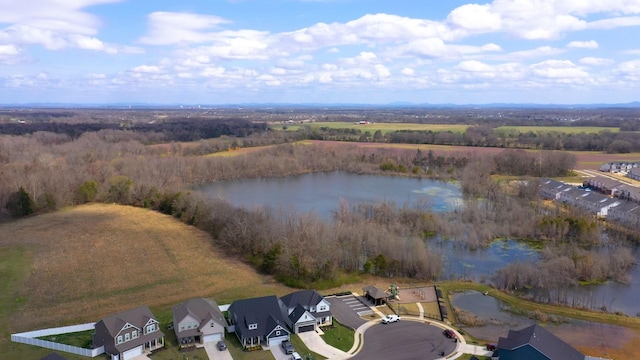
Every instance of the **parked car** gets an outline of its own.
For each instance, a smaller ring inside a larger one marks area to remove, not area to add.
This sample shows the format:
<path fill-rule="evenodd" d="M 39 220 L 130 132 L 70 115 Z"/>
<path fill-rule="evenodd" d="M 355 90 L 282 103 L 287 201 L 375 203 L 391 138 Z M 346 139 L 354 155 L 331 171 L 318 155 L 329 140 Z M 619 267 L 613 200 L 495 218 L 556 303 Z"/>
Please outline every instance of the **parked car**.
<path fill-rule="evenodd" d="M 216 346 L 219 351 L 223 351 L 227 349 L 227 347 L 226 343 L 222 340 L 221 340 L 217 342 Z"/>
<path fill-rule="evenodd" d="M 486 345 L 486 349 L 489 351 L 495 351 L 497 348 L 495 344 L 487 343 Z"/>
<path fill-rule="evenodd" d="M 293 352 L 291 358 L 293 360 L 302 360 L 302 358 L 297 352 Z"/>
<path fill-rule="evenodd" d="M 290 341 L 286 340 L 281 343 L 281 346 L 284 351 L 287 355 L 291 354 L 295 352 L 295 350 L 293 346 Z"/>
<path fill-rule="evenodd" d="M 448 338 L 456 338 L 455 332 L 453 330 L 447 329 L 443 331 L 444 335 Z"/>
<path fill-rule="evenodd" d="M 382 323 L 385 324 L 396 322 L 400 320 L 401 319 L 400 316 L 391 314 L 393 315 L 388 315 L 384 318 L 382 319 Z"/>

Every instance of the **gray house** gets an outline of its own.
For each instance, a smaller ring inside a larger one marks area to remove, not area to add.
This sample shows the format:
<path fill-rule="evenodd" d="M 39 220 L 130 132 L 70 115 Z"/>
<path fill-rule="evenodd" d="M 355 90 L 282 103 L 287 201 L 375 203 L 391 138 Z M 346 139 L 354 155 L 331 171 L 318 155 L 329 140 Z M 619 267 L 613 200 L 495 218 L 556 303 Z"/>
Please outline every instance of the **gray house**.
<path fill-rule="evenodd" d="M 492 359 L 507 360 L 585 360 L 585 355 L 581 353 L 551 333 L 540 325 L 536 324 L 520 330 L 510 330 L 506 338 L 500 337 L 497 346 L 497 350 L 492 357 Z"/>
<path fill-rule="evenodd" d="M 276 346 L 285 340 L 289 340 L 290 332 L 287 328 L 287 323 L 285 320 L 286 314 L 283 310 L 285 307 L 275 295 L 270 296 L 234 301 L 230 306 L 228 310 L 230 323 L 229 330 L 235 332 L 241 344 L 246 348 L 251 348 L 263 346 Z"/>
<path fill-rule="evenodd" d="M 294 292 L 280 298 L 281 302 L 286 309 L 288 324 L 295 334 L 307 331 L 315 331 L 318 326 L 325 326 L 332 325 L 333 319 L 330 308 L 331 304 L 326 300 L 320 294 L 313 290 L 303 290 Z"/>
<path fill-rule="evenodd" d="M 216 302 L 212 300 L 203 298 L 194 298 L 174 306 L 172 309 L 174 331 L 180 347 L 198 346 L 208 342 L 216 342 L 224 338 L 226 321 Z"/>
<path fill-rule="evenodd" d="M 164 335 L 160 330 L 158 321 L 147 306 L 142 306 L 104 318 L 95 324 L 95 331 L 93 335 L 93 345 L 96 347 L 104 346 L 105 352 L 111 356 L 111 360 L 127 360 L 139 355 L 164 347 Z"/>

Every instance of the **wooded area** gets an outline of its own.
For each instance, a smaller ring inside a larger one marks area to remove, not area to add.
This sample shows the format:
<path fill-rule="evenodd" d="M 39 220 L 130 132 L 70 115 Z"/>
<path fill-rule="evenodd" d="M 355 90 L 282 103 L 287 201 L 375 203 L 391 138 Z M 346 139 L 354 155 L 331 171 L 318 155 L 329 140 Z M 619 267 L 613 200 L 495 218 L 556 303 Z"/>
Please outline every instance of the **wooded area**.
<path fill-rule="evenodd" d="M 546 249 L 541 266 L 551 278 L 561 266 L 567 276 L 553 281 L 528 277 L 534 265 L 519 264 L 496 275 L 496 285 L 508 290 L 526 286 L 555 290 L 579 280 L 623 279 L 623 274 L 634 261 L 624 247 L 608 256 L 581 248 L 600 244 L 601 225 L 589 215 L 543 203 L 537 196 L 537 177 L 567 176 L 575 164 L 575 157 L 564 152 L 542 151 L 537 153 L 508 149 L 495 155 L 426 153 L 413 150 L 365 148 L 347 144 L 338 147 L 309 145 L 296 142 L 306 137 L 298 133 L 268 131 L 261 125 L 241 120 L 229 127 L 226 120 L 200 120 L 194 128 L 212 126 L 213 132 L 225 130 L 224 136 L 187 143 L 165 142 L 168 133 L 142 130 L 138 127 L 84 131 L 79 136 L 41 131 L 20 135 L 0 135 L 0 200 L 2 217 L 19 217 L 92 201 L 102 201 L 155 209 L 209 232 L 226 253 L 240 257 L 287 284 L 304 287 L 311 283 L 330 282 L 341 274 L 365 272 L 382 276 L 436 279 L 442 274 L 442 259 L 427 251 L 425 243 L 430 237 L 437 236 L 471 248 L 485 246 L 495 239 L 507 237 L 540 240 Z M 193 190 L 194 186 L 224 180 L 259 177 L 278 177 L 328 171 L 427 177 L 460 181 L 465 195 L 465 204 L 451 212 L 434 213 L 427 204 L 339 204 L 333 220 L 328 223 L 310 214 L 283 214 L 261 209 L 242 209 L 220 200 L 208 200 Z M 210 157 L 201 155 L 243 147 L 276 144 L 248 155 Z M 497 174 L 522 176 L 523 181 L 497 183 L 491 176 Z M 613 233 L 608 240 L 620 247 Z M 557 301 L 556 297 L 547 296 L 545 301 Z"/>

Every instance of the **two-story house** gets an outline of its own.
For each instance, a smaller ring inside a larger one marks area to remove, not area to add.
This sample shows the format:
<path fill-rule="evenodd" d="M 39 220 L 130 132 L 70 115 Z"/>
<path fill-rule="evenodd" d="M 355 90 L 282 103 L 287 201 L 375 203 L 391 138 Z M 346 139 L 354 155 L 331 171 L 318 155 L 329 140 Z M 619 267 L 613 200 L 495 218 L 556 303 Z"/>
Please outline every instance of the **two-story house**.
<path fill-rule="evenodd" d="M 142 354 L 164 347 L 164 334 L 160 331 L 159 322 L 155 317 L 147 306 L 142 306 L 104 318 L 99 321 L 95 324 L 95 331 L 93 335 L 93 345 L 96 347 L 104 346 L 105 352 L 111 356 L 111 360 L 127 360 Z"/>
<path fill-rule="evenodd" d="M 286 295 L 280 299 L 285 308 L 287 315 L 287 323 L 295 334 L 307 331 L 315 331 L 318 326 L 325 326 L 333 324 L 333 317 L 330 309 L 331 305 L 327 300 L 314 290 L 302 290 Z"/>
<path fill-rule="evenodd" d="M 230 323 L 229 330 L 235 332 L 242 346 L 246 348 L 252 348 L 262 346 L 276 346 L 285 340 L 289 340 L 290 332 L 287 328 L 287 324 L 285 320 L 286 313 L 283 312 L 283 307 L 280 301 L 275 295 L 263 297 L 233 301 L 228 310 Z"/>
<path fill-rule="evenodd" d="M 209 342 L 216 342 L 224 338 L 226 321 L 216 302 L 210 299 L 200 298 L 194 298 L 174 306 L 172 309 L 174 331 L 180 347 L 199 346 Z"/>

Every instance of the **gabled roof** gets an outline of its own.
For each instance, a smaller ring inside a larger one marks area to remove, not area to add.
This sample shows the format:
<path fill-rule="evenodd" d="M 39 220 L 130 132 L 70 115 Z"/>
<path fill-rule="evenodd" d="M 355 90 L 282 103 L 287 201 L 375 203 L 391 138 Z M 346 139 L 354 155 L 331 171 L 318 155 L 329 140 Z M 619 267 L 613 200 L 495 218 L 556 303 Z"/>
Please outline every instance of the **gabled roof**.
<path fill-rule="evenodd" d="M 189 315 L 197 320 L 200 326 L 212 319 L 224 326 L 226 323 L 224 317 L 217 304 L 214 300 L 202 298 L 194 298 L 174 306 L 172 309 L 174 320 L 174 325 L 183 320 L 188 315 Z"/>
<path fill-rule="evenodd" d="M 385 291 L 378 288 L 374 286 L 368 286 L 364 288 L 363 289 L 364 292 L 369 294 L 372 298 L 377 299 L 385 299 L 389 296 Z"/>
<path fill-rule="evenodd" d="M 280 300 L 284 303 L 286 307 L 290 309 L 294 307 L 299 304 L 307 309 L 320 303 L 324 298 L 318 293 L 314 290 L 303 290 L 291 293 L 280 298 Z"/>
<path fill-rule="evenodd" d="M 584 360 L 586 356 L 581 353 L 560 339 L 538 324 L 536 324 L 520 330 L 510 330 L 508 334 L 507 338 L 500 337 L 497 345 L 498 351 L 503 350 L 511 351 L 523 346 L 529 345 L 551 360 Z"/>
<path fill-rule="evenodd" d="M 290 319 L 292 324 L 294 324 L 308 311 L 300 304 L 299 303 L 289 315 L 289 319 Z"/>
<path fill-rule="evenodd" d="M 279 325 L 286 331 L 286 324 L 279 299 L 274 295 L 257 298 L 247 299 L 234 301 L 230 306 L 228 310 L 232 317 L 238 319 L 234 323 L 237 331 L 245 338 L 249 337 L 264 336 L 268 335 L 275 327 Z M 247 325 L 250 323 L 257 323 L 257 329 L 250 330 Z"/>
<path fill-rule="evenodd" d="M 109 334 L 114 337 L 120 332 L 127 323 L 140 329 L 144 327 L 152 318 L 156 323 L 157 321 L 148 306 L 144 305 L 120 313 L 103 318 L 100 322 L 103 322 Z"/>
<path fill-rule="evenodd" d="M 622 201 L 621 204 L 613 208 L 612 210 L 616 212 L 625 213 L 629 212 L 639 207 L 640 207 L 640 204 L 628 201 Z"/>

